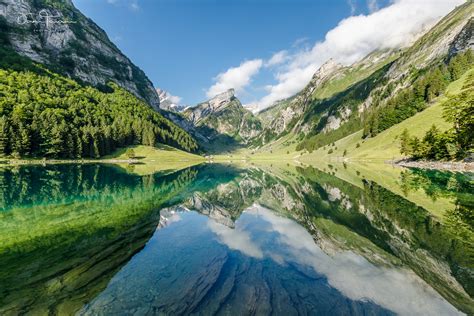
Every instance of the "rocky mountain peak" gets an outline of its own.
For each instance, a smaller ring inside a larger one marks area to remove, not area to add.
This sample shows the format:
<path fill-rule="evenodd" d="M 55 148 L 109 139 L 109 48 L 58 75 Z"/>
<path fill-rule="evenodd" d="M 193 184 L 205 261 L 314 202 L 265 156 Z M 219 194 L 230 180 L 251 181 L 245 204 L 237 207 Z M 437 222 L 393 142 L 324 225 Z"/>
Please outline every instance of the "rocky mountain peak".
<path fill-rule="evenodd" d="M 208 100 L 209 105 L 215 110 L 216 110 L 224 105 L 224 106 L 234 99 L 235 97 L 235 91 L 234 89 L 230 89 L 217 95 L 212 98 L 213 99 Z"/>
<path fill-rule="evenodd" d="M 180 112 L 185 109 L 185 106 L 179 104 L 180 98 L 172 95 L 168 92 L 162 89 L 158 88 L 156 88 L 157 93 L 158 93 L 160 104 L 160 109 L 162 109 L 168 111 L 176 112 Z"/>
<path fill-rule="evenodd" d="M 188 108 L 185 112 L 185 116 L 196 125 L 199 122 L 204 118 L 216 113 L 222 111 L 231 105 L 235 105 L 243 108 L 239 100 L 235 96 L 235 92 L 233 88 L 219 94 L 205 102 L 201 103 L 194 107 Z"/>
<path fill-rule="evenodd" d="M 311 82 L 319 82 L 326 78 L 332 74 L 339 69 L 343 67 L 344 66 L 338 63 L 333 59 L 331 58 L 322 65 L 320 67 L 315 73 L 312 78 Z"/>

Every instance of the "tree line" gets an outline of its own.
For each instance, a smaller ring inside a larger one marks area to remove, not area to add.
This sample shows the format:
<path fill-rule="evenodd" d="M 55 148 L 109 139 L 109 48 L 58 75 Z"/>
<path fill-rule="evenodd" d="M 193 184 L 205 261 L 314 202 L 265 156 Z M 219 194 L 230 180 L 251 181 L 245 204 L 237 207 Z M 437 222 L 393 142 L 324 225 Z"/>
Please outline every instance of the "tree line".
<path fill-rule="evenodd" d="M 371 137 L 375 136 L 381 132 L 425 109 L 428 105 L 432 101 L 443 93 L 449 83 L 459 79 L 474 63 L 474 54 L 470 49 L 453 57 L 447 63 L 443 62 L 436 66 L 421 71 L 411 70 L 418 72 L 414 77 L 416 78 L 411 85 L 389 99 L 384 106 L 375 108 L 368 116 L 364 123 L 363 137 Z M 389 94 L 396 88 L 391 83 L 386 89 Z"/>
<path fill-rule="evenodd" d="M 430 128 L 422 138 L 410 135 L 406 128 L 400 136 L 400 151 L 401 153 L 414 159 L 445 160 L 462 159 L 470 155 L 474 154 L 474 73 L 471 73 L 464 84 L 462 91 L 458 94 L 448 96 L 448 98 L 443 104 L 444 117 L 447 121 L 452 123 L 452 127 L 445 131 L 441 131 L 434 125 Z"/>
<path fill-rule="evenodd" d="M 98 158 L 113 152 L 117 148 L 137 144 L 153 146 L 159 143 L 167 144 L 188 151 L 196 151 L 198 146 L 194 139 L 182 129 L 156 112 L 144 102 L 114 83 L 109 83 L 109 92 L 103 92 L 91 86 L 84 86 L 72 80 L 46 70 L 40 71 L 21 71 L 10 69 L 0 69 L 0 155 L 19 157 L 80 158 Z"/>

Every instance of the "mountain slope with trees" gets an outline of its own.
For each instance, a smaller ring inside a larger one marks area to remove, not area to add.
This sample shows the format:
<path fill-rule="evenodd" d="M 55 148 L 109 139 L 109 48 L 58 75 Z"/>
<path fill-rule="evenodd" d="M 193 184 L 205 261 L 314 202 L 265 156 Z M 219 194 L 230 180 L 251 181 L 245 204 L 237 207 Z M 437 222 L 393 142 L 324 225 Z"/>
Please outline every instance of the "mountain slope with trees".
<path fill-rule="evenodd" d="M 334 143 L 359 131 L 367 141 L 391 127 L 430 107 L 436 99 L 440 97 L 450 83 L 459 79 L 472 65 L 474 3 L 467 1 L 438 22 L 434 27 L 423 34 L 408 48 L 396 51 L 375 51 L 362 60 L 346 68 L 331 62 L 322 66 L 305 89 L 294 97 L 262 113 L 278 112 L 273 122 L 265 124 L 266 128 L 255 145 L 264 151 L 283 138 L 288 139 L 287 143 L 298 143 L 296 150 L 310 152 L 324 147 L 327 152 Z M 336 152 L 336 148 L 331 149 Z"/>
<path fill-rule="evenodd" d="M 85 157 L 98 158 L 108 154 L 119 147 L 136 144 L 154 146 L 157 142 L 166 144 L 190 151 L 195 151 L 198 147 L 193 138 L 178 126 L 166 119 L 143 101 L 114 83 L 108 84 L 108 92 L 103 92 L 94 87 L 82 85 L 73 80 L 52 72 L 0 44 L 0 97 L 0 155 L 18 157 L 80 158 Z"/>
<path fill-rule="evenodd" d="M 43 1 L 1 2 L 0 6 L 8 12 L 17 7 L 16 15 L 26 10 L 39 11 L 42 7 L 64 18 L 76 19 L 77 24 L 63 24 L 45 25 L 41 23 L 35 27 L 18 26 L 0 15 L 0 155 L 5 157 L 24 158 L 34 157 L 57 158 L 99 158 L 112 153 L 115 149 L 132 145 L 154 146 L 161 143 L 192 152 L 198 149 L 196 141 L 185 131 L 154 110 L 150 105 L 157 105 L 152 94 L 143 93 L 150 87 L 156 93 L 145 74 L 136 68 L 108 39 L 105 33 L 76 9 L 70 1 Z M 80 69 L 74 66 L 86 48 L 89 57 Z M 56 32 L 62 32 L 69 44 L 52 42 Z M 109 63 L 95 55 L 97 49 L 110 53 Z M 39 40 L 44 46 L 35 48 L 35 54 L 28 52 L 25 45 L 32 45 Z M 78 74 L 79 69 L 87 75 L 83 78 Z M 120 73 L 131 74 L 126 78 L 121 77 Z M 81 31 L 76 28 L 79 24 L 84 27 Z M 95 42 L 90 48 L 88 42 Z M 62 63 L 70 57 L 70 62 Z M 141 91 L 140 86 L 146 90 Z"/>
<path fill-rule="evenodd" d="M 309 161 L 313 159 L 336 160 L 338 159 L 380 161 L 399 159 L 407 156 L 400 152 L 402 135 L 406 129 L 410 137 L 416 137 L 421 141 L 434 123 L 440 133 L 447 131 L 453 126 L 444 114 L 444 105 L 451 97 L 455 97 L 465 90 L 468 84 L 468 80 L 472 75 L 474 70 L 472 68 L 459 79 L 449 84 L 444 94 L 436 99 L 428 108 L 401 122 L 381 132 L 374 137 L 366 138 L 363 137 L 363 130 L 360 130 L 335 142 L 320 148 L 309 154 L 305 153 L 301 158 L 302 161 Z"/>
<path fill-rule="evenodd" d="M 109 82 L 113 82 L 145 101 L 156 109 L 159 109 L 159 97 L 151 82 L 142 70 L 133 63 L 115 46 L 104 31 L 90 19 L 85 16 L 76 8 L 71 0 L 1 0 L 0 5 L 0 29 L 3 37 L 8 38 L 8 46 L 20 55 L 27 57 L 38 63 L 44 64 L 50 69 L 62 75 L 107 91 Z"/>

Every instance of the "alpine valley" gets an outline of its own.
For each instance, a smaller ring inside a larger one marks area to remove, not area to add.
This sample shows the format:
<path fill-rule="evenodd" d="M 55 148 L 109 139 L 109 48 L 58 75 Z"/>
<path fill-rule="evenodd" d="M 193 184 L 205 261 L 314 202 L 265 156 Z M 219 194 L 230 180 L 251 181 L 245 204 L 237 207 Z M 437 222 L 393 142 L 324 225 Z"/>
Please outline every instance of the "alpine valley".
<path fill-rule="evenodd" d="M 104 31 L 78 11 L 71 1 L 13 1 L 1 0 L 0 10 L 7 13 L 1 18 L 2 90 L 2 107 L 0 152 L 17 157 L 31 157 L 69 158 L 84 157 L 99 158 L 111 153 L 117 148 L 135 144 L 152 145 L 158 142 L 191 152 L 218 154 L 238 154 L 256 159 L 274 152 L 293 152 L 307 161 L 315 157 L 378 160 L 399 159 L 411 153 L 400 153 L 400 136 L 405 128 L 410 135 L 422 137 L 434 123 L 441 132 L 449 129 L 450 125 L 442 114 L 443 103 L 448 96 L 467 95 L 467 103 L 472 104 L 473 4 L 469 1 L 458 7 L 430 29 L 419 35 L 412 45 L 406 48 L 377 50 L 350 66 L 343 66 L 330 59 L 318 69 L 306 87 L 293 97 L 279 101 L 256 114 L 246 110 L 231 89 L 195 106 L 185 107 L 173 103 L 169 94 L 161 89 L 156 90 L 143 71 L 133 64 L 108 38 Z M 18 16 L 37 15 L 41 13 L 76 22 L 69 24 L 18 24 Z M 466 158 L 472 150 L 472 137 L 467 144 L 446 141 L 441 147 L 456 146 L 457 152 L 439 154 L 442 159 Z M 80 113 L 77 103 L 85 103 L 92 111 L 105 112 L 91 117 Z M 42 94 L 46 94 L 54 101 L 48 102 Z M 472 136 L 472 124 L 466 132 Z M 33 100 L 42 104 L 31 106 Z M 67 86 L 67 91 L 60 91 L 62 86 Z M 129 107 L 139 108 L 138 113 Z"/>
<path fill-rule="evenodd" d="M 315 12 L 311 23 L 338 21 L 350 10 L 351 16 L 340 21 L 336 29 L 355 19 L 361 21 L 409 2 L 416 9 L 445 5 L 443 1 L 424 0 L 304 2 L 235 0 L 225 4 L 216 1 L 48 0 L 0 0 L 0 265 L 0 315 L 428 315 L 474 315 L 474 1 L 454 0 L 443 16 L 434 16 L 400 45 L 390 45 L 388 38 L 374 50 L 368 41 L 357 42 L 351 49 L 365 50 L 355 61 L 345 62 L 337 55 L 315 64 L 297 87 L 278 101 L 266 103 L 251 102 L 250 93 L 271 92 L 271 87 L 251 78 L 260 71 L 274 72 L 275 80 L 285 79 L 287 67 L 295 65 L 290 51 L 303 48 L 305 59 L 310 52 L 305 37 L 267 60 L 247 60 L 212 78 L 214 85 L 188 105 L 170 86 L 192 90 L 197 67 L 175 75 L 143 62 L 145 54 L 158 64 L 158 50 L 131 50 L 98 26 L 140 24 L 147 18 L 167 25 L 162 29 L 141 28 L 153 47 L 170 51 L 179 39 L 191 32 L 190 51 L 180 51 L 169 63 L 177 69 L 184 54 L 193 62 L 222 64 L 199 50 L 216 51 L 223 60 L 239 58 L 237 49 L 220 54 L 220 48 L 253 45 L 256 50 L 271 40 L 258 38 L 265 27 L 290 26 L 309 19 L 305 8 L 315 6 L 328 12 Z M 224 20 L 235 29 L 247 30 L 248 43 L 218 30 Z M 108 16 L 96 23 L 81 12 Z M 136 15 L 119 21 L 111 11 Z M 216 32 L 201 34 L 204 25 L 212 25 Z M 404 18 L 394 28 L 405 31 Z M 329 30 L 324 43 L 336 35 Z M 379 20 L 381 31 L 390 23 Z M 264 13 L 254 20 L 253 10 Z"/>

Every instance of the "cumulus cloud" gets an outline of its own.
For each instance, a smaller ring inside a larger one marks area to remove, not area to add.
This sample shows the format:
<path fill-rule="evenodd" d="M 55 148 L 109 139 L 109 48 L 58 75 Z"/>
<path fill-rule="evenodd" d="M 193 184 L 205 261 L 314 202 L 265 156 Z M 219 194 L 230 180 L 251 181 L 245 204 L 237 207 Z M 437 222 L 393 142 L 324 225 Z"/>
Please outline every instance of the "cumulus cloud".
<path fill-rule="evenodd" d="M 262 250 L 258 246 L 254 244 L 249 233 L 239 228 L 233 229 L 218 223 L 212 220 L 207 223 L 210 230 L 216 234 L 218 238 L 221 243 L 227 245 L 231 249 L 239 251 L 248 256 L 256 258 L 262 258 L 263 256 Z"/>
<path fill-rule="evenodd" d="M 313 238 L 305 228 L 290 219 L 278 215 L 266 208 L 259 205 L 255 205 L 245 210 L 248 217 L 241 217 L 236 224 L 236 229 L 250 236 L 252 234 L 246 231 L 247 226 L 255 229 L 256 225 L 250 227 L 249 222 L 257 221 L 250 216 L 258 217 L 260 221 L 258 227 L 267 232 L 266 234 L 253 234 L 252 245 L 263 253 L 263 257 L 270 257 L 280 264 L 285 264 L 299 265 L 312 268 L 316 272 L 325 276 L 329 285 L 335 288 L 350 299 L 361 301 L 368 300 L 400 315 L 425 315 L 429 314 L 442 315 L 457 315 L 461 314 L 425 282 L 411 270 L 389 265 L 375 265 L 357 252 L 335 248 L 335 252 L 330 255 L 326 254 L 315 242 Z M 374 256 L 380 256 L 382 253 L 373 253 Z M 273 242 L 268 242 L 268 238 L 274 238 Z M 269 223 L 269 227 L 262 222 Z M 271 232 L 271 237 L 267 233 Z"/>
<path fill-rule="evenodd" d="M 301 49 L 288 56 L 286 62 L 274 76 L 277 82 L 267 87 L 268 94 L 257 102 L 260 109 L 267 107 L 276 101 L 289 97 L 300 91 L 309 81 L 317 69 L 326 61 L 331 58 L 344 65 L 349 65 L 361 59 L 371 52 L 378 49 L 397 48 L 405 47 L 414 41 L 421 32 L 452 10 L 457 5 L 463 4 L 464 0 L 396 0 L 388 6 L 367 15 L 352 16 L 342 20 L 337 26 L 328 32 L 323 40 L 315 43 L 312 47 Z M 376 10 L 377 2 L 368 0 L 369 8 Z"/>
<path fill-rule="evenodd" d="M 208 89 L 206 93 L 209 98 L 213 97 L 218 94 L 226 91 L 231 88 L 235 89 L 236 93 L 242 92 L 244 88 L 250 84 L 252 77 L 256 75 L 260 70 L 263 64 L 263 59 L 255 59 L 253 60 L 245 61 L 241 63 L 238 67 L 233 67 L 222 73 L 218 74 L 215 79 L 216 83 Z"/>
<path fill-rule="evenodd" d="M 271 67 L 282 64 L 283 63 L 288 59 L 288 53 L 285 49 L 274 54 L 265 64 L 266 67 Z"/>
<path fill-rule="evenodd" d="M 169 95 L 168 98 L 169 101 L 175 104 L 180 104 L 180 103 L 182 99 L 181 97 L 172 95 Z"/>

